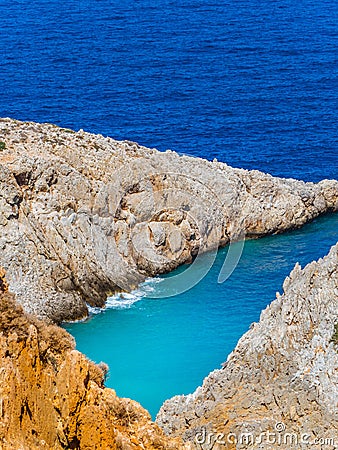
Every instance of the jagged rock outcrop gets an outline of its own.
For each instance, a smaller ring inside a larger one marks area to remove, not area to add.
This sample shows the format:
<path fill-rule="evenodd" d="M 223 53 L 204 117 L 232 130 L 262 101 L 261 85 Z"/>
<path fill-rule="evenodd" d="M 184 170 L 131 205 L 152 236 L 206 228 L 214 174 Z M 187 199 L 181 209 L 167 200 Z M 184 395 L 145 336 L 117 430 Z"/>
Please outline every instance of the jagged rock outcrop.
<path fill-rule="evenodd" d="M 213 449 L 276 449 L 305 448 L 332 449 L 338 447 L 338 341 L 337 337 L 338 321 L 338 243 L 325 258 L 309 264 L 303 269 L 297 264 L 283 285 L 284 292 L 262 312 L 259 323 L 254 323 L 251 328 L 240 340 L 236 348 L 229 356 L 222 369 L 214 371 L 205 378 L 203 385 L 189 396 L 177 396 L 165 402 L 157 417 L 157 422 L 169 436 L 183 436 L 184 440 L 192 443 L 194 448 Z"/>
<path fill-rule="evenodd" d="M 14 295 L 7 293 L 2 270 L 0 273 L 0 449 L 5 450 L 75 449 L 94 450 L 170 449 L 174 450 L 186 448 L 179 439 L 168 439 L 157 425 L 152 422 L 149 414 L 138 403 L 131 400 L 118 398 L 114 391 L 103 386 L 103 370 L 74 349 L 73 337 L 55 325 L 48 325 L 24 314 L 22 308 L 15 303 Z"/>
<path fill-rule="evenodd" d="M 80 131 L 75 132 L 46 124 L 24 123 L 8 119 L 0 119 L 0 264 L 6 269 L 9 285 L 26 311 L 56 321 L 82 318 L 87 315 L 87 303 L 93 306 L 103 306 L 108 294 L 120 289 L 128 290 L 134 287 L 147 276 L 171 270 L 184 262 L 189 262 L 198 252 L 212 249 L 244 236 L 255 237 L 299 227 L 320 214 L 338 209 L 338 182 L 325 180 L 317 184 L 287 179 L 279 179 L 263 173 L 232 168 L 224 164 L 185 156 L 169 151 L 163 153 L 128 142 L 120 142 Z"/>

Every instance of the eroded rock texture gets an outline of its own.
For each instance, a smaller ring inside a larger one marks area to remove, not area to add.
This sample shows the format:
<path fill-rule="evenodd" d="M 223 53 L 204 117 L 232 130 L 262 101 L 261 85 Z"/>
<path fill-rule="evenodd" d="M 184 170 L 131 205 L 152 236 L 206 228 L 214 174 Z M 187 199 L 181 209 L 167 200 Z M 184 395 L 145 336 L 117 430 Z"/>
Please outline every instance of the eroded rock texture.
<path fill-rule="evenodd" d="M 157 422 L 169 436 L 183 436 L 184 440 L 192 442 L 195 448 L 212 449 L 237 448 L 288 449 L 295 448 L 335 449 L 338 442 L 338 243 L 325 258 L 309 264 L 303 269 L 297 264 L 283 285 L 284 292 L 263 311 L 259 323 L 255 323 L 241 339 L 221 370 L 216 370 L 206 377 L 202 385 L 192 395 L 175 397 L 165 402 L 158 415 Z M 261 432 L 271 433 L 269 438 Z"/>
<path fill-rule="evenodd" d="M 163 153 L 128 142 L 120 142 L 80 131 L 76 133 L 47 124 L 24 123 L 8 119 L 0 119 L 0 263 L 6 270 L 10 287 L 26 311 L 57 321 L 80 318 L 87 315 L 87 303 L 93 306 L 103 306 L 108 294 L 120 289 L 130 290 L 146 277 L 171 270 L 184 262 L 188 262 L 200 251 L 208 250 L 245 236 L 256 237 L 298 227 L 322 213 L 338 209 L 338 182 L 326 180 L 316 184 L 288 179 L 280 179 L 259 172 L 231 168 L 225 164 L 179 155 L 170 151 Z"/>
<path fill-rule="evenodd" d="M 113 390 L 104 388 L 103 383 L 104 374 L 101 368 L 90 361 L 75 349 L 72 337 L 62 329 L 54 325 L 47 325 L 32 317 L 26 315 L 15 302 L 13 294 L 7 293 L 2 270 L 0 276 L 0 444 L 1 450 L 76 449 L 91 450 L 170 449 L 174 450 L 186 448 L 179 439 L 167 439 L 158 426 L 152 422 L 149 414 L 138 403 L 131 400 L 118 398 Z"/>

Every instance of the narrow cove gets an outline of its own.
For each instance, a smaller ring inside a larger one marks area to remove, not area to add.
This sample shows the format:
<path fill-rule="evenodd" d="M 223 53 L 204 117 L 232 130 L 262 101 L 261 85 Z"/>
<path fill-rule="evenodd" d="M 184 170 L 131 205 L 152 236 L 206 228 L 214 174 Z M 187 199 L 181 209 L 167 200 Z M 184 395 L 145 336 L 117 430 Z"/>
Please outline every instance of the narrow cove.
<path fill-rule="evenodd" d="M 106 385 L 115 389 L 119 396 L 133 398 L 147 408 L 154 418 L 163 401 L 175 395 L 193 392 L 207 374 L 215 368 L 219 368 L 233 349 L 241 335 L 247 331 L 251 323 L 259 320 L 260 313 L 275 297 L 276 291 L 282 292 L 282 283 L 297 261 L 303 266 L 325 255 L 331 246 L 338 241 L 338 214 L 332 214 L 320 218 L 298 230 L 281 235 L 246 241 L 240 261 L 232 275 L 223 283 L 217 282 L 228 248 L 220 250 L 211 269 L 198 285 L 183 293 L 169 298 L 155 298 L 163 288 L 162 278 L 172 277 L 186 270 L 186 265 L 166 276 L 147 281 L 137 291 L 123 296 L 118 295 L 108 300 L 109 307 L 99 313 L 94 312 L 86 322 L 65 325 L 66 329 L 76 338 L 77 349 L 96 362 L 105 361 L 110 369 Z"/>

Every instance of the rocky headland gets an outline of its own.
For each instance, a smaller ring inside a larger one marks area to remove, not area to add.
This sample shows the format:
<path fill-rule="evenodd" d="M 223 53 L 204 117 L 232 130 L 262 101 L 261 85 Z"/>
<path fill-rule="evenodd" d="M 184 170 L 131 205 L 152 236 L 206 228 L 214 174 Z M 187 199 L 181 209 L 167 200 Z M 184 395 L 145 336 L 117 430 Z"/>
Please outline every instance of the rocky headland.
<path fill-rule="evenodd" d="M 5 449 L 194 449 L 304 449 L 313 448 L 334 449 L 338 441 L 337 417 L 338 405 L 338 244 L 322 259 L 301 269 L 298 264 L 284 283 L 284 292 L 262 313 L 260 318 L 242 338 L 221 369 L 211 373 L 193 394 L 175 397 L 164 403 L 154 424 L 146 411 L 133 400 L 118 398 L 113 390 L 104 387 L 105 365 L 97 366 L 76 350 L 71 336 L 52 322 L 83 318 L 88 314 L 87 305 L 104 306 L 107 295 L 121 289 L 130 290 L 150 275 L 169 271 L 185 262 L 189 262 L 201 251 L 207 251 L 246 237 L 252 238 L 297 228 L 321 214 L 338 210 L 338 181 L 325 180 L 317 184 L 278 178 L 259 172 L 231 168 L 225 164 L 145 148 L 133 143 L 60 128 L 47 124 L 26 123 L 0 118 L 0 265 L 7 271 L 0 273 L 0 448 Z"/>
<path fill-rule="evenodd" d="M 281 179 L 259 172 L 232 168 L 223 163 L 184 156 L 171 151 L 163 152 L 142 147 L 132 142 L 120 142 L 98 135 L 64 129 L 48 124 L 25 123 L 9 119 L 0 119 L 0 265 L 5 268 L 11 290 L 25 310 L 39 317 L 57 322 L 83 318 L 88 314 L 87 305 L 103 306 L 108 295 L 119 290 L 130 290 L 147 277 L 171 270 L 183 263 L 191 261 L 198 252 L 212 249 L 244 237 L 258 237 L 299 227 L 322 213 L 338 210 L 338 181 L 325 180 L 317 184 L 288 179 Z"/>
<path fill-rule="evenodd" d="M 336 449 L 338 444 L 338 243 L 327 256 L 317 262 L 310 263 L 303 269 L 297 264 L 283 285 L 283 295 L 277 294 L 277 298 L 262 312 L 259 323 L 252 324 L 251 329 L 242 337 L 222 368 L 211 373 L 206 377 L 202 386 L 189 396 L 177 396 L 165 402 L 157 417 L 157 422 L 169 436 L 179 436 L 192 443 L 194 448 L 211 449 L 243 449 L 247 448 L 272 450 L 278 448 L 285 450 L 313 448 L 318 449 Z"/>

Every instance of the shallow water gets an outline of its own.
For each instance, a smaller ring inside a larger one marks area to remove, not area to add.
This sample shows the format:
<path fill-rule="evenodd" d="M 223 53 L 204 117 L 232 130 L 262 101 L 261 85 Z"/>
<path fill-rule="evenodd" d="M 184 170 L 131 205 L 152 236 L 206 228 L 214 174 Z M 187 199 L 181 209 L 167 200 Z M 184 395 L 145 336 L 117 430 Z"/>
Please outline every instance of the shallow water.
<path fill-rule="evenodd" d="M 276 291 L 282 292 L 282 283 L 297 261 L 303 265 L 326 254 L 331 246 L 338 241 L 338 213 L 317 219 L 300 230 L 284 234 L 246 242 L 238 265 L 230 278 L 223 283 L 216 283 L 228 249 L 219 250 L 215 263 L 209 273 L 198 285 L 182 294 L 168 298 L 146 298 L 160 293 L 164 282 L 150 280 L 138 290 L 124 299 L 117 296 L 110 300 L 110 308 L 99 314 L 93 314 L 87 322 L 67 325 L 66 329 L 76 338 L 77 347 L 96 362 L 106 361 L 110 368 L 107 385 L 114 388 L 119 396 L 130 397 L 137 400 L 155 416 L 162 402 L 173 395 L 193 392 L 211 370 L 218 368 L 235 346 L 238 340 L 254 321 L 258 321 L 262 309 L 275 298 Z M 187 266 L 183 266 L 169 276 L 184 271 Z"/>

